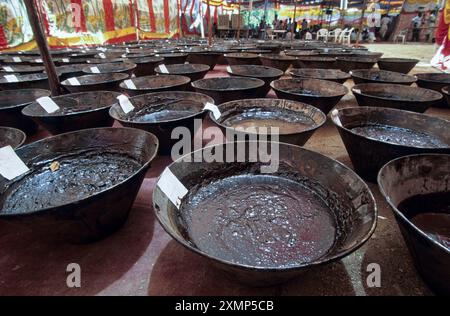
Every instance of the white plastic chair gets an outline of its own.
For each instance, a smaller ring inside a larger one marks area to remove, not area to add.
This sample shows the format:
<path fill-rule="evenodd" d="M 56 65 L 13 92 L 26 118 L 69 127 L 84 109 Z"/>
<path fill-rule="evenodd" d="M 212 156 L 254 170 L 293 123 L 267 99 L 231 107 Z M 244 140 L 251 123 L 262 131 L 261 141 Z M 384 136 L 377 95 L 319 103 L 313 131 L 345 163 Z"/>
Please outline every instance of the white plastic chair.
<path fill-rule="evenodd" d="M 313 37 L 311 33 L 310 32 L 306 32 L 305 35 L 305 40 L 309 41 L 314 39 L 313 38 Z"/>
<path fill-rule="evenodd" d="M 328 37 L 330 37 L 334 42 L 338 42 L 339 36 L 341 34 L 342 30 L 341 28 L 337 28 L 329 32 L 328 33 Z"/>
<path fill-rule="evenodd" d="M 397 43 L 399 38 L 401 39 L 403 44 L 405 44 L 406 40 L 406 36 L 407 36 L 408 29 L 403 29 L 405 30 L 401 30 L 398 34 L 395 35 L 393 39 L 394 43 Z"/>
<path fill-rule="evenodd" d="M 350 45 L 351 43 L 351 35 L 354 30 L 354 28 L 352 28 L 348 30 L 344 30 L 341 34 L 340 41 L 343 45 L 344 44 Z"/>
<path fill-rule="evenodd" d="M 274 40 L 277 35 L 275 34 L 274 33 L 272 28 L 268 28 L 266 31 L 266 36 L 272 40 Z"/>
<path fill-rule="evenodd" d="M 326 29 L 321 29 L 317 32 L 316 36 L 316 40 L 318 40 L 319 41 L 322 37 L 326 43 L 327 39 L 328 41 L 328 30 Z"/>
<path fill-rule="evenodd" d="M 338 37 L 338 38 L 337 42 L 341 43 L 343 42 L 343 38 L 344 34 L 349 30 L 346 28 L 345 29 L 341 31 Z"/>

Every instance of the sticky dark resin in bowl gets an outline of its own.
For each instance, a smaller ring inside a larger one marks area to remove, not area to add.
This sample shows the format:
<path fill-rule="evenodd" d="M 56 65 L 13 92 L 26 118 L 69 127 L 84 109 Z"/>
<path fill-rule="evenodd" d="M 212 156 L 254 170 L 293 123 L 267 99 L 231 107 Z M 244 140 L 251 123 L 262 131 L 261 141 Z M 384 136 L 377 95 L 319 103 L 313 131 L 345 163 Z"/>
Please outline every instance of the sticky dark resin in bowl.
<path fill-rule="evenodd" d="M 440 243 L 450 251 L 450 191 L 438 192 L 411 196 L 401 202 L 400 203 L 397 208 L 415 225 L 421 230 L 425 232 L 428 236 Z"/>
<path fill-rule="evenodd" d="M 262 89 L 262 95 L 265 97 L 271 88 L 270 83 L 274 80 L 278 79 L 285 73 L 279 69 L 260 65 L 236 65 L 234 66 L 229 66 L 227 69 L 227 73 L 231 76 L 244 77 L 248 77 L 260 79 L 264 81 L 264 86 Z"/>
<path fill-rule="evenodd" d="M 350 73 L 352 77 L 355 84 L 366 83 L 388 83 L 397 84 L 410 85 L 417 81 L 416 77 L 408 75 L 390 71 L 383 70 L 369 69 L 361 69 L 359 70 L 352 70 Z"/>
<path fill-rule="evenodd" d="M 350 78 L 350 74 L 337 69 L 323 69 L 305 68 L 301 69 L 295 68 L 289 71 L 289 74 L 294 77 L 319 79 L 332 81 L 343 84 L 346 80 Z"/>
<path fill-rule="evenodd" d="M 270 109 L 250 108 L 242 111 L 237 111 L 234 113 L 231 111 L 223 113 L 220 119 L 220 123 L 228 127 L 237 128 L 257 128 L 262 127 L 267 128 L 274 127 L 278 127 L 282 133 L 297 133 L 311 128 L 317 125 L 312 118 L 305 115 L 301 116 L 296 112 L 291 110 L 278 108 Z"/>
<path fill-rule="evenodd" d="M 198 113 L 198 102 L 191 100 L 186 100 L 175 98 L 163 98 L 155 97 L 154 104 L 148 104 L 155 106 L 147 107 L 143 108 L 137 111 L 133 111 L 129 113 L 126 117 L 127 120 L 140 123 L 154 123 L 164 121 L 174 120 L 179 119 L 193 115 Z"/>
<path fill-rule="evenodd" d="M 86 151 L 76 155 L 63 155 L 52 161 L 37 163 L 33 168 L 24 178 L 14 183 L 4 200 L 0 214 L 10 214 L 31 213 L 38 210 L 52 207 L 56 207 L 83 199 L 109 188 L 125 180 L 140 168 L 140 163 L 131 156 L 127 156 L 125 152 L 108 152 L 108 149 L 93 151 Z M 44 186 L 46 194 L 41 193 Z M 53 167 L 57 166 L 56 170 L 52 171 Z"/>
<path fill-rule="evenodd" d="M 17 148 L 21 146 L 25 141 L 26 137 L 25 133 L 18 129 L 9 127 L 0 126 L 0 148 L 9 145 L 13 148 Z"/>
<path fill-rule="evenodd" d="M 300 183 L 280 177 L 265 175 L 253 175 L 249 174 L 224 178 L 210 183 L 196 191 L 191 192 L 182 206 L 183 210 L 181 218 L 191 241 L 196 247 L 212 256 L 234 263 L 266 268 L 271 267 L 285 268 L 311 262 L 324 256 L 334 244 L 336 232 L 335 220 L 325 201 L 314 191 Z"/>
<path fill-rule="evenodd" d="M 351 128 L 351 131 L 359 135 L 385 142 L 393 143 L 393 144 L 409 146 L 431 148 L 437 148 L 448 147 L 448 145 L 437 137 L 433 135 L 431 135 L 411 129 L 399 127 L 380 124 L 368 124 Z"/>
<path fill-rule="evenodd" d="M 130 79 L 133 83 L 136 88 L 131 88 L 124 82 L 120 83 L 120 88 L 128 94 L 128 95 L 133 96 L 149 93 L 155 92 L 170 91 L 184 91 L 190 82 L 190 78 L 186 76 L 176 75 L 156 75 L 152 76 L 137 77 Z"/>

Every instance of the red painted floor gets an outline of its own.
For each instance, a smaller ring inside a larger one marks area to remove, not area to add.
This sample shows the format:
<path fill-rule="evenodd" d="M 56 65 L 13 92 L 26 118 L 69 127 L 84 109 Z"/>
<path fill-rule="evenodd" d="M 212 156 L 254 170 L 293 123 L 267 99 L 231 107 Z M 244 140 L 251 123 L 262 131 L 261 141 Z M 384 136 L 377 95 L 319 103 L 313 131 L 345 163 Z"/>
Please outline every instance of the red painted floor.
<path fill-rule="evenodd" d="M 377 231 L 365 246 L 343 260 L 319 268 L 280 286 L 261 288 L 248 287 L 227 279 L 221 272 L 212 268 L 207 260 L 183 248 L 170 238 L 156 221 L 152 206 L 152 191 L 157 177 L 170 160 L 166 157 L 159 157 L 153 163 L 142 186 L 127 222 L 120 230 L 104 240 L 87 245 L 64 244 L 46 237 L 45 233 L 34 231 L 32 227 L 24 227 L 0 221 L 0 295 L 356 295 L 427 295 L 431 293 L 418 276 L 391 212 L 379 193 L 375 184 L 369 184 L 377 200 L 380 216 Z M 307 143 L 307 147 L 351 165 L 344 147 L 334 126 L 328 121 Z M 374 262 L 381 265 L 382 288 L 368 288 L 365 281 L 367 276 L 366 265 Z M 81 288 L 68 288 L 66 284 L 66 268 L 69 263 L 78 263 L 81 267 Z M 433 109 L 426 113 L 450 118 L 450 110 Z M 343 107 L 356 104 L 353 96 L 349 93 L 338 106 Z M 217 67 L 207 76 L 226 75 L 223 67 Z M 41 131 L 35 138 L 42 137 L 46 134 Z"/>

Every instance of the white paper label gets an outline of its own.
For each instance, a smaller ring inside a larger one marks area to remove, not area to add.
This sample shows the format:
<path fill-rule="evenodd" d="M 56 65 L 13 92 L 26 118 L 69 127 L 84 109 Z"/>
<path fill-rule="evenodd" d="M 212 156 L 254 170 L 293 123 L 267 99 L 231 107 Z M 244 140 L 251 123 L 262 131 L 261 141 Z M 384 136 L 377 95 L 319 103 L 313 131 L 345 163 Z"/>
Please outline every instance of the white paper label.
<path fill-rule="evenodd" d="M 69 63 L 71 61 L 67 58 L 63 58 L 62 61 L 66 63 Z"/>
<path fill-rule="evenodd" d="M 161 64 L 159 67 L 159 68 L 162 74 L 163 73 L 168 74 L 169 72 L 165 64 Z"/>
<path fill-rule="evenodd" d="M 134 110 L 134 106 L 133 105 L 130 101 L 127 96 L 123 95 L 119 95 L 117 98 L 122 109 L 125 114 L 126 114 Z"/>
<path fill-rule="evenodd" d="M 359 94 L 361 94 L 361 90 L 359 89 L 353 89 L 353 91 Z"/>
<path fill-rule="evenodd" d="M 125 84 L 127 88 L 132 89 L 137 89 L 137 88 L 132 80 L 128 79 L 124 81 L 124 85 Z"/>
<path fill-rule="evenodd" d="M 79 86 L 80 84 L 80 83 L 76 77 L 71 77 L 73 78 L 69 78 L 67 79 L 70 84 L 70 85 L 75 86 Z"/>
<path fill-rule="evenodd" d="M 36 100 L 47 113 L 53 113 L 59 110 L 60 109 L 58 105 L 49 97 L 41 97 Z"/>
<path fill-rule="evenodd" d="M 22 62 L 22 59 L 19 57 L 14 57 L 12 58 L 14 62 Z"/>
<path fill-rule="evenodd" d="M 5 75 L 4 78 L 5 78 L 7 82 L 19 82 L 18 78 L 14 75 Z"/>
<path fill-rule="evenodd" d="M 157 185 L 160 189 L 177 208 L 179 208 L 181 204 L 181 201 L 188 192 L 187 188 L 181 183 L 177 177 L 173 174 L 169 168 L 166 168 L 161 175 L 158 181 Z"/>
<path fill-rule="evenodd" d="M 331 116 L 335 118 L 337 123 L 339 124 L 337 125 L 343 126 L 338 115 L 338 110 L 336 109 L 334 109 L 331 114 L 333 115 Z"/>
<path fill-rule="evenodd" d="M 106 59 L 106 55 L 103 53 L 99 53 L 99 57 L 102 59 Z"/>
<path fill-rule="evenodd" d="M 9 66 L 4 66 L 3 69 L 8 72 L 14 72 L 14 70 Z"/>
<path fill-rule="evenodd" d="M 212 112 L 214 117 L 216 120 L 220 118 L 221 117 L 221 113 L 218 107 L 215 105 L 211 103 L 207 102 L 204 107 L 204 110 L 208 110 Z"/>
<path fill-rule="evenodd" d="M 43 60 L 41 59 L 35 59 L 35 62 L 38 63 L 43 63 Z"/>
<path fill-rule="evenodd" d="M 129 48 L 126 48 L 126 53 L 129 53 L 130 52 Z"/>
<path fill-rule="evenodd" d="M 91 72 L 94 73 L 100 73 L 100 71 L 98 67 L 90 67 Z"/>
<path fill-rule="evenodd" d="M 29 169 L 21 159 L 17 155 L 12 147 L 10 145 L 0 148 L 0 173 L 5 179 L 11 180 L 29 171 Z"/>
<path fill-rule="evenodd" d="M 227 66 L 226 70 L 227 68 L 227 72 L 232 73 L 233 73 L 231 67 L 229 66 Z"/>

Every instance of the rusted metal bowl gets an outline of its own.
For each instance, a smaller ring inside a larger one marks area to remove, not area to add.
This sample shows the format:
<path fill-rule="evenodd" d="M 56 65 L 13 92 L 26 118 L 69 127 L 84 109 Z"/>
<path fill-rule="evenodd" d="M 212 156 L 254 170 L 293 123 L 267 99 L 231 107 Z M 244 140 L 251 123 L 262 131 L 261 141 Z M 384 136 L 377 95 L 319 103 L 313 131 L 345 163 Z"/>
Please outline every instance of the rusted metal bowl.
<path fill-rule="evenodd" d="M 278 69 L 270 67 L 258 65 L 236 65 L 227 67 L 227 71 L 230 76 L 243 77 L 247 77 L 260 79 L 264 81 L 264 85 L 262 89 L 262 96 L 266 96 L 271 88 L 270 83 L 274 80 L 278 79 L 285 73 Z"/>
<path fill-rule="evenodd" d="M 422 113 L 432 106 L 439 102 L 442 98 L 442 94 L 433 90 L 403 85 L 376 83 L 357 84 L 351 89 L 357 101 L 360 106 L 373 106 L 393 108 Z"/>
<path fill-rule="evenodd" d="M 393 159 L 406 155 L 424 153 L 450 153 L 450 135 L 448 131 L 450 127 L 450 121 L 422 114 L 395 109 L 376 107 L 356 107 L 334 110 L 331 114 L 332 121 L 337 127 L 356 172 L 364 178 L 370 181 L 375 181 L 378 172 L 383 165 Z"/>
<path fill-rule="evenodd" d="M 68 65 L 56 67 L 56 71 L 59 77 L 60 81 L 63 81 L 69 78 L 73 77 L 77 77 L 85 75 L 85 74 L 82 69 L 89 65 L 83 64 L 70 64 L 72 65 Z"/>
<path fill-rule="evenodd" d="M 283 143 L 238 142 L 213 146 L 188 154 L 187 158 L 202 157 L 215 153 L 218 158 L 212 162 L 189 162 L 183 157 L 171 164 L 168 168 L 187 190 L 186 196 L 181 195 L 179 207 L 172 203 L 162 189 L 163 181 L 160 176 L 153 192 L 153 205 L 157 218 L 165 230 L 178 242 L 191 251 L 208 259 L 214 265 L 238 281 L 257 286 L 263 286 L 281 283 L 298 276 L 317 266 L 339 260 L 356 250 L 368 240 L 376 228 L 377 212 L 375 201 L 368 187 L 352 170 L 335 160 L 301 147 Z M 252 162 L 248 153 L 268 152 L 266 147 L 276 148 L 277 156 L 271 158 L 279 163 L 271 173 L 262 173 L 269 163 Z"/>
<path fill-rule="evenodd" d="M 128 60 L 137 65 L 134 71 L 134 73 L 136 77 L 145 76 L 155 75 L 154 68 L 164 62 L 164 58 L 162 57 L 158 57 L 154 57 L 136 58 L 132 58 L 128 59 Z"/>
<path fill-rule="evenodd" d="M 446 73 L 422 73 L 414 75 L 417 77 L 417 85 L 420 87 L 437 91 L 438 92 L 442 92 L 442 88 L 446 86 L 450 85 L 450 74 Z M 434 105 L 436 107 L 447 107 L 446 99 L 445 101 L 444 97 L 440 102 Z"/>
<path fill-rule="evenodd" d="M 94 91 L 114 91 L 119 92 L 120 90 L 119 84 L 125 79 L 129 78 L 129 75 L 124 73 L 110 73 L 106 74 L 94 74 L 81 76 L 76 78 L 80 84 L 78 85 L 72 85 L 69 81 L 69 79 L 62 81 L 61 85 L 71 93 L 83 92 Z"/>
<path fill-rule="evenodd" d="M 164 64 L 170 65 L 171 64 L 180 64 L 185 63 L 188 57 L 188 54 L 186 53 L 161 53 L 154 56 L 159 57 L 165 58 L 164 59 Z"/>
<path fill-rule="evenodd" d="M 214 47 L 210 50 L 219 54 L 217 62 L 218 65 L 227 65 L 228 63 L 224 55 L 226 54 L 238 52 L 238 50 L 234 49 L 227 48 L 223 47 Z"/>
<path fill-rule="evenodd" d="M 51 99 L 61 108 L 53 113 L 49 113 L 36 102 L 31 103 L 22 110 L 23 115 L 30 118 L 54 135 L 67 132 L 90 128 L 101 127 L 109 127 L 113 125 L 114 121 L 109 115 L 109 109 L 113 104 L 117 102 L 116 98 L 120 93 L 109 91 L 91 91 L 71 94 L 55 97 Z"/>
<path fill-rule="evenodd" d="M 417 77 L 408 75 L 390 71 L 373 69 L 362 69 L 358 70 L 353 70 L 349 72 L 355 84 L 368 83 L 375 83 L 398 84 L 407 85 L 407 86 L 411 85 L 417 81 Z"/>
<path fill-rule="evenodd" d="M 272 54 L 276 54 L 280 53 L 281 49 L 281 45 L 278 43 L 269 43 L 268 42 L 259 44 L 256 45 L 257 49 L 265 50 L 269 50 Z"/>
<path fill-rule="evenodd" d="M 193 81 L 203 79 L 210 69 L 210 66 L 202 64 L 175 64 L 171 65 L 167 65 L 164 70 L 159 66 L 154 69 L 155 73 L 161 74 L 182 75 L 188 77 Z M 168 73 L 164 71 L 167 69 Z"/>
<path fill-rule="evenodd" d="M 17 82 L 9 81 L 4 77 L 0 77 L 0 90 L 4 90 L 27 89 L 42 89 L 49 90 L 48 76 L 44 73 L 36 73 L 33 74 L 16 75 Z"/>
<path fill-rule="evenodd" d="M 221 114 L 220 118 L 216 119 L 211 111 L 209 115 L 211 120 L 217 124 L 226 135 L 229 141 L 243 140 L 245 135 L 266 135 L 271 133 L 271 128 L 278 128 L 275 132 L 280 142 L 303 146 L 318 128 L 320 128 L 326 121 L 326 115 L 318 109 L 310 105 L 303 103 L 290 100 L 274 99 L 244 99 L 224 103 L 219 106 Z"/>
<path fill-rule="evenodd" d="M 179 139 L 171 139 L 172 130 L 178 127 L 184 127 L 189 129 L 190 135 L 194 136 L 197 126 L 194 124 L 196 119 L 201 120 L 205 114 L 204 107 L 206 103 L 215 103 L 212 98 L 203 94 L 192 92 L 169 91 L 171 92 L 163 92 L 151 93 L 129 98 L 135 109 L 126 114 L 118 103 L 114 104 L 109 111 L 111 117 L 125 126 L 145 130 L 154 133 L 159 141 L 159 153 L 163 155 L 170 154 L 173 145 L 179 141 Z"/>
<path fill-rule="evenodd" d="M 216 104 L 220 104 L 226 102 L 235 100 L 262 97 L 264 84 L 264 81 L 256 78 L 242 77 L 218 77 L 216 78 L 211 78 L 203 79 L 192 82 L 192 86 L 197 92 L 206 94 L 213 98 Z"/>
<path fill-rule="evenodd" d="M 296 58 L 291 56 L 274 54 L 260 54 L 259 57 L 262 65 L 270 67 L 279 69 L 284 72 L 291 66 L 294 61 L 296 61 Z"/>
<path fill-rule="evenodd" d="M 285 55 L 295 57 L 312 56 L 319 55 L 319 51 L 315 50 L 286 50 L 285 53 Z"/>
<path fill-rule="evenodd" d="M 25 142 L 26 138 L 26 134 L 22 131 L 18 129 L 10 127 L 0 126 L 0 148 L 8 145 L 15 149 L 19 147 Z"/>
<path fill-rule="evenodd" d="M 134 71 L 137 66 L 136 64 L 129 62 L 124 62 L 122 63 L 108 63 L 91 66 L 86 66 L 88 67 L 83 68 L 83 72 L 87 74 L 106 73 L 124 73 L 129 75 L 130 77 L 134 72 Z"/>
<path fill-rule="evenodd" d="M 38 74 L 44 72 L 45 68 L 43 66 L 39 66 L 19 65 L 4 65 L 1 70 L 4 72 L 9 73 L 16 73 L 25 75 L 26 74 Z"/>
<path fill-rule="evenodd" d="M 448 185 L 450 176 L 450 155 L 424 154 L 402 157 L 389 162 L 381 169 L 378 178 L 378 184 L 381 192 L 393 211 L 396 220 L 419 274 L 435 293 L 441 295 L 450 295 L 450 246 L 449 223 L 450 189 Z"/>
<path fill-rule="evenodd" d="M 119 85 L 122 91 L 130 96 L 135 96 L 149 93 L 167 91 L 185 91 L 191 81 L 189 77 L 178 75 L 155 75 L 153 76 L 148 76 L 140 77 L 129 79 L 134 85 L 134 87 L 129 87 L 131 86 L 127 82 L 123 82 Z"/>
<path fill-rule="evenodd" d="M 294 68 L 304 68 L 325 69 L 336 68 L 336 59 L 332 57 L 312 56 L 299 56 L 293 63 Z"/>
<path fill-rule="evenodd" d="M 91 59 L 87 59 L 86 62 L 86 63 L 91 64 L 96 64 L 113 63 L 121 63 L 125 61 L 127 59 L 125 58 L 103 58 L 105 59 L 99 58 L 95 58 Z"/>
<path fill-rule="evenodd" d="M 235 52 L 237 53 L 232 53 L 224 54 L 224 56 L 227 62 L 230 66 L 235 65 L 261 65 L 261 62 L 258 55 L 253 53 L 241 52 Z"/>
<path fill-rule="evenodd" d="M 3 126 L 12 127 L 24 131 L 27 135 L 31 135 L 36 132 L 38 127 L 34 122 L 34 121 L 22 115 L 21 111 L 26 106 L 38 98 L 46 96 L 50 96 L 51 92 L 47 90 L 37 89 L 24 89 L 20 90 L 10 90 L 0 91 L 0 125 Z"/>
<path fill-rule="evenodd" d="M 441 91 L 445 98 L 448 106 L 450 106 L 450 86 L 443 87 Z"/>
<path fill-rule="evenodd" d="M 337 67 L 343 71 L 345 72 L 349 72 L 353 70 L 362 69 L 370 69 L 377 63 L 378 59 L 373 57 L 358 56 L 356 57 L 337 57 L 336 59 Z"/>
<path fill-rule="evenodd" d="M 410 72 L 420 60 L 416 59 L 404 58 L 381 58 L 378 62 L 378 66 L 381 70 L 385 70 L 390 71 L 406 74 Z"/>
<path fill-rule="evenodd" d="M 289 71 L 289 73 L 292 77 L 303 78 L 308 78 L 326 80 L 335 82 L 343 84 L 350 78 L 350 74 L 337 69 L 321 69 L 305 68 L 301 69 L 297 68 L 294 68 Z"/>
<path fill-rule="evenodd" d="M 339 102 L 344 95 L 348 93 L 348 89 L 341 84 L 329 81 L 316 79 L 307 79 L 293 78 L 291 79 L 279 79 L 272 82 L 271 86 L 274 90 L 278 98 L 298 101 L 313 105 L 326 114 Z"/>
<path fill-rule="evenodd" d="M 0 220 L 14 222 L 18 230 L 22 224 L 62 239 L 76 243 L 84 243 L 99 240 L 111 234 L 124 224 L 150 164 L 157 152 L 158 140 L 153 134 L 141 130 L 126 128 L 99 128 L 95 129 L 87 129 L 46 138 L 17 149 L 16 153 L 31 171 L 10 181 L 0 176 Z"/>
<path fill-rule="evenodd" d="M 209 66 L 212 71 L 216 65 L 218 60 L 221 53 L 209 50 L 204 50 L 206 51 L 189 51 L 188 54 L 187 60 L 189 63 L 196 64 L 205 64 Z"/>

